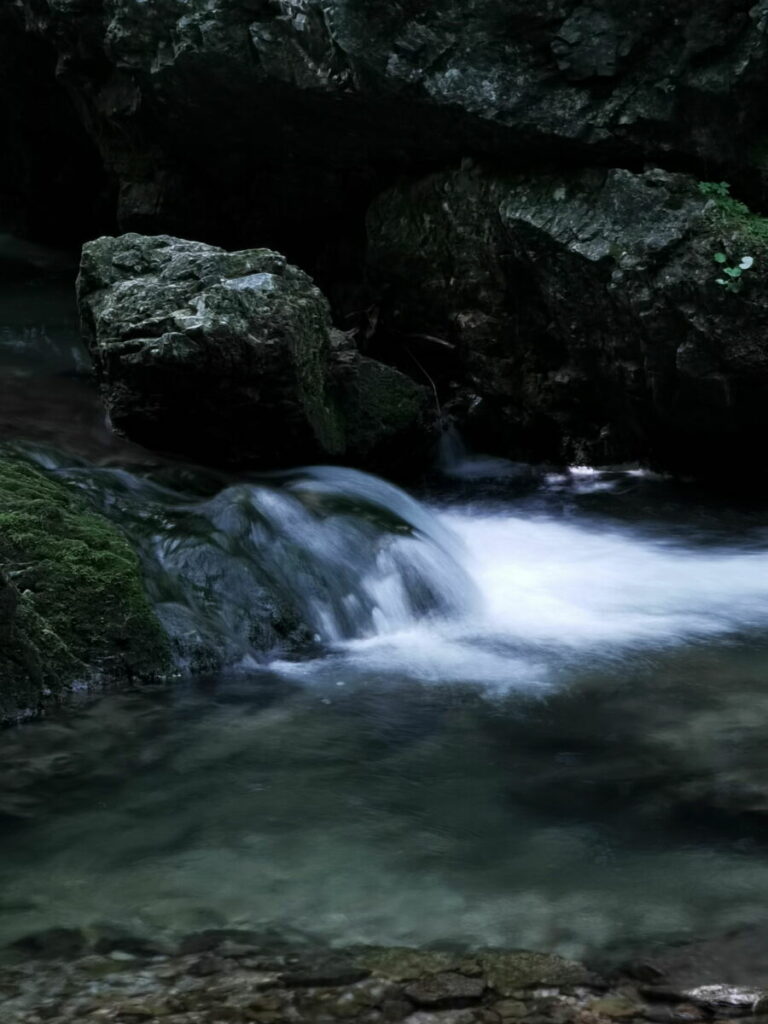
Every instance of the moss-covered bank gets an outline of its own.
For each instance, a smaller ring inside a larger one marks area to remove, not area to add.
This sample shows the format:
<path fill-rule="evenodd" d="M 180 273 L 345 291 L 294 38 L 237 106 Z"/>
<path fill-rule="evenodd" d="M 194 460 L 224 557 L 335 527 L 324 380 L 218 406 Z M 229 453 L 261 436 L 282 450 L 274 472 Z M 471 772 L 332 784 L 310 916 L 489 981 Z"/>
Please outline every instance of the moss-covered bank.
<path fill-rule="evenodd" d="M 74 685 L 153 677 L 168 668 L 169 654 L 166 639 L 145 595 L 138 559 L 120 533 L 107 520 L 91 511 L 71 486 L 7 453 L 0 452 L 0 721 L 8 721 L 39 710 L 46 703 L 61 699 Z"/>

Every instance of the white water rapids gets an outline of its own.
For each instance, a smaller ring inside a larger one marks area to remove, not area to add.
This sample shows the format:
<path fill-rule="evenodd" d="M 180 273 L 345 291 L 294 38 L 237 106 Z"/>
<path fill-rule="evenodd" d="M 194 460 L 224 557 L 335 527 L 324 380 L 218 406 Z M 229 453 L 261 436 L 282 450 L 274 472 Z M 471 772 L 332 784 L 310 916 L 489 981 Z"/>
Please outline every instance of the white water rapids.
<path fill-rule="evenodd" d="M 372 626 L 346 642 L 337 634 L 328 637 L 335 653 L 323 662 L 274 666 L 293 675 L 333 674 L 340 662 L 359 671 L 416 675 L 423 680 L 473 682 L 499 689 L 548 685 L 566 662 L 623 657 L 631 650 L 666 649 L 768 625 L 768 546 L 729 538 L 728 543 L 701 543 L 694 529 L 689 543 L 682 536 L 588 515 L 556 516 L 550 511 L 517 510 L 507 502 L 482 501 L 443 510 L 435 506 L 421 512 L 421 520 L 440 542 L 410 540 L 406 553 L 435 587 L 462 588 L 462 594 L 450 593 L 450 614 L 414 614 L 409 604 L 407 583 L 396 565 L 379 562 L 358 581 L 373 603 Z M 611 491 L 611 483 L 583 470 L 572 473 L 572 478 L 588 477 L 588 491 Z"/>

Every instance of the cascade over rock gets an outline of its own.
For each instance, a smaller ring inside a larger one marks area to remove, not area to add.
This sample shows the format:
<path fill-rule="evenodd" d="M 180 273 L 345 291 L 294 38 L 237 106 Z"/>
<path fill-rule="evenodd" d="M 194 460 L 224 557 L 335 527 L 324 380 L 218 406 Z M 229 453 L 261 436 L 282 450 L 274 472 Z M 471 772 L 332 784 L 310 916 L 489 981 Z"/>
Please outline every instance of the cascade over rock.
<path fill-rule="evenodd" d="M 422 435 L 427 392 L 396 370 L 364 359 L 332 325 L 327 301 L 308 276 L 271 250 L 257 249 L 230 253 L 215 247 L 170 237 L 130 235 L 100 238 L 84 247 L 77 287 L 82 324 L 102 385 L 111 420 L 117 429 L 145 446 L 184 454 L 204 462 L 269 467 L 325 458 L 376 463 L 395 457 L 395 449 L 413 435 Z"/>
<path fill-rule="evenodd" d="M 533 178 L 466 167 L 393 188 L 378 199 L 369 212 L 369 266 L 381 294 L 380 332 L 392 348 L 412 337 L 437 336 L 454 347 L 436 349 L 434 373 L 462 381 L 454 411 L 472 441 L 491 451 L 596 464 L 641 458 L 674 470 L 721 473 L 750 458 L 751 437 L 768 426 L 764 396 L 768 380 L 768 279 L 768 222 L 732 199 L 721 185 L 703 185 L 680 173 L 593 169 Z"/>

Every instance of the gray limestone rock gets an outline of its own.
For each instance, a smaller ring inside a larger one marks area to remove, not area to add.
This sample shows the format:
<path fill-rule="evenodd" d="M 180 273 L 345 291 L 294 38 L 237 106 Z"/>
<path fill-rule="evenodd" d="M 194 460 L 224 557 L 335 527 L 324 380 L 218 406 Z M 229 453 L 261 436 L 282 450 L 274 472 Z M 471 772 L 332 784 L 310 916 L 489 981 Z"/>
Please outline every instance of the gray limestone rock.
<path fill-rule="evenodd" d="M 364 359 L 332 329 L 328 303 L 309 277 L 274 251 L 258 249 L 230 253 L 216 247 L 169 237 L 132 235 L 101 238 L 84 246 L 78 283 L 78 295 L 83 331 L 93 356 L 112 424 L 122 433 L 148 447 L 180 453 L 203 462 L 265 468 L 318 460 L 376 461 L 382 450 L 416 428 L 424 409 L 423 389 L 392 368 Z"/>

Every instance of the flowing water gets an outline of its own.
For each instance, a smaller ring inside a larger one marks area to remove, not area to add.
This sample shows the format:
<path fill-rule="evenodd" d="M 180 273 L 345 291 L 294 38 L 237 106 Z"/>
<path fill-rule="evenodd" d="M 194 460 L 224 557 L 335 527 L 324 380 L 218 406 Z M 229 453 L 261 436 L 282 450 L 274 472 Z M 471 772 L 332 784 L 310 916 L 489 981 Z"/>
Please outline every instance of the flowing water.
<path fill-rule="evenodd" d="M 326 466 L 237 481 L 105 448 L 95 457 L 94 417 L 62 455 L 37 434 L 27 454 L 76 483 L 130 534 L 144 562 L 149 592 L 174 641 L 180 670 L 208 668 L 171 685 L 112 697 L 0 736 L 0 942 L 53 926 L 112 922 L 149 934 L 231 925 L 313 936 L 328 942 L 518 946 L 586 956 L 768 923 L 768 743 L 768 534 L 764 507 L 730 505 L 636 471 L 541 471 L 496 460 L 474 460 L 450 443 L 443 454 L 443 478 L 415 497 L 365 474 Z M 57 394 L 61 379 L 47 367 L 47 391 Z"/>

